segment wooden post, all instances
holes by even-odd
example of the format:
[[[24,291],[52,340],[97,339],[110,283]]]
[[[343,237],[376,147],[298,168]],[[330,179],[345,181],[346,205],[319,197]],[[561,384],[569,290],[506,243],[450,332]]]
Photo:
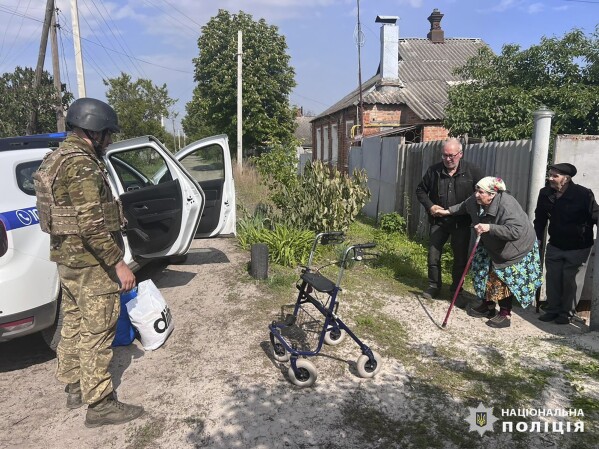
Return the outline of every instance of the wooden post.
[[[43,70],[43,66],[45,58],[48,39],[48,35],[54,9],[54,0],[47,0],[45,16],[42,32],[37,64],[35,72],[34,82],[32,88],[33,92],[32,97],[35,97],[35,92],[39,87],[41,83],[41,78]],[[27,128],[27,134],[30,135],[37,132],[37,109],[39,105],[33,103],[32,105],[29,122]]]

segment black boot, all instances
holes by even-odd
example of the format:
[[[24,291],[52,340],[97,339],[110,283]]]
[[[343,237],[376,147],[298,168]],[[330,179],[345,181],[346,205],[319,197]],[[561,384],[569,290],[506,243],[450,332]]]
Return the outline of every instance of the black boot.
[[[112,391],[110,394],[99,401],[89,406],[87,410],[85,425],[87,427],[97,427],[109,424],[120,424],[128,422],[141,416],[144,411],[143,407],[123,403],[118,400]]]
[[[495,309],[495,303],[492,301],[482,301],[478,307],[470,307],[466,313],[471,316],[475,318],[492,318],[498,313]]]

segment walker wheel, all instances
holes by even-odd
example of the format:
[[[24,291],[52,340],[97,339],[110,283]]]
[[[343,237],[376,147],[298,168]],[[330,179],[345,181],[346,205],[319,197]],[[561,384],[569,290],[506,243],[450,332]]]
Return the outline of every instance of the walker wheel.
[[[286,362],[290,360],[290,354],[282,344],[276,339],[275,338],[273,345],[273,357],[276,361],[281,362]]]
[[[379,354],[372,350],[373,357],[374,355],[374,360],[371,361],[367,355],[363,354],[357,359],[357,370],[360,377],[365,378],[372,378],[379,372],[382,365],[382,360]]]
[[[296,364],[298,373],[297,378],[292,366],[289,367],[288,374],[290,381],[295,385],[301,387],[308,387],[312,386],[315,382],[317,378],[317,371],[314,365],[309,361],[305,359],[299,359]]]
[[[347,334],[344,330],[339,328],[335,329],[333,328],[325,333],[324,342],[325,344],[334,346],[339,344],[344,341]]]

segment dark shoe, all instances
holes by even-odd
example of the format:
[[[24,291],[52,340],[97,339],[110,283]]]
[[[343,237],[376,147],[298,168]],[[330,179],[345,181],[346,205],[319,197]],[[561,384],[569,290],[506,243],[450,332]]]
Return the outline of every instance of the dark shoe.
[[[507,315],[499,314],[494,317],[486,322],[486,323],[489,327],[496,328],[506,328],[511,326],[511,319],[509,315]]]
[[[560,315],[555,319],[555,323],[558,324],[569,324],[571,323],[571,319],[570,318],[566,316]]]
[[[549,322],[555,320],[558,316],[558,314],[554,313],[546,313],[538,318],[540,319],[538,320],[545,322]]]
[[[85,426],[91,428],[111,424],[122,424],[133,420],[141,416],[144,411],[143,407],[121,403],[112,392],[107,396],[88,407],[85,422]]]
[[[422,297],[426,299],[433,299],[437,297],[439,295],[440,289],[432,287],[429,287],[428,289],[423,292]]]
[[[455,302],[455,306],[461,309],[466,310],[469,304],[469,300],[460,293],[457,297]],[[453,300],[453,296],[452,294],[452,298]]]
[[[478,307],[474,308],[472,307],[468,308],[467,313],[470,316],[478,318],[493,318],[497,313],[494,302],[488,303],[484,301]]]
[[[76,409],[82,406],[83,404],[82,400],[80,382],[66,384],[65,391],[67,394],[67,399],[66,404],[67,408],[72,409]]]

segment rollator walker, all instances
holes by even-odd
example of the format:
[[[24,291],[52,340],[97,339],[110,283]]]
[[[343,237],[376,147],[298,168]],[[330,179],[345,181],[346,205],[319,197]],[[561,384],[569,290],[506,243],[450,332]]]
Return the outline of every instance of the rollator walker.
[[[363,251],[375,247],[375,243],[356,244],[347,248],[344,252],[338,273],[336,283],[322,275],[319,271],[323,267],[313,268],[312,263],[318,244],[324,245],[343,242],[344,238],[342,231],[320,233],[315,237],[310,254],[307,266],[303,267],[301,274],[296,286],[299,291],[293,314],[287,314],[283,322],[273,321],[269,326],[274,359],[280,362],[290,361],[288,376],[292,383],[301,387],[308,387],[313,385],[317,378],[317,371],[314,365],[308,358],[319,354],[324,344],[336,345],[342,342],[346,335],[350,336],[360,348],[362,354],[357,358],[356,366],[359,376],[365,378],[372,378],[378,373],[381,367],[381,356],[361,341],[341,319],[337,314],[339,303],[336,297],[341,290],[340,285],[347,262],[351,260],[362,261],[365,256],[377,256]],[[306,348],[299,349],[296,343],[290,343],[284,333],[298,327],[298,314],[308,303],[313,305],[325,318],[318,336],[318,342],[314,351]],[[325,301],[318,299],[318,292],[327,297]]]

